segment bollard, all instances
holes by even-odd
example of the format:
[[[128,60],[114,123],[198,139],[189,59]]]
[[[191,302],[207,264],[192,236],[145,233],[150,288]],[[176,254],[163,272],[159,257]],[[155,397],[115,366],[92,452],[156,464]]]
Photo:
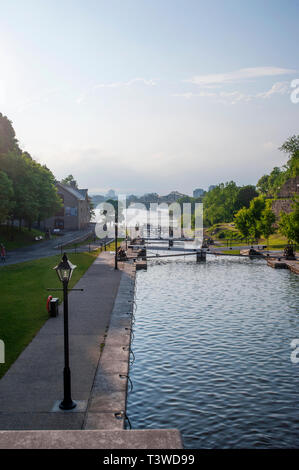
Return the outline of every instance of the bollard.
[[[206,261],[206,252],[202,250],[196,252],[196,262],[201,262]]]

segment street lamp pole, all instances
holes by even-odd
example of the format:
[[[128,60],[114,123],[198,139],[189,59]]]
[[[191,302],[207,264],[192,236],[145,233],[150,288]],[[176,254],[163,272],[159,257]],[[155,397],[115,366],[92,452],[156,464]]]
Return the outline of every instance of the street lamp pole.
[[[69,339],[68,316],[68,281],[63,279],[63,286],[64,308],[64,356],[65,362],[63,374],[64,382],[64,400],[60,403],[59,407],[64,410],[68,410],[72,409],[76,407],[76,403],[72,400],[71,395],[71,373],[69,365]]]
[[[115,270],[119,269],[118,268],[117,252],[117,248],[118,232],[118,220],[117,213],[115,213]]]
[[[59,279],[62,283],[63,287],[64,318],[64,358],[65,362],[63,374],[64,382],[64,398],[59,405],[60,409],[65,410],[70,410],[76,407],[77,403],[72,400],[71,395],[71,375],[69,363],[69,338],[68,315],[68,287],[69,281],[76,266],[71,263],[68,259],[65,252],[60,263],[54,268],[56,271]]]

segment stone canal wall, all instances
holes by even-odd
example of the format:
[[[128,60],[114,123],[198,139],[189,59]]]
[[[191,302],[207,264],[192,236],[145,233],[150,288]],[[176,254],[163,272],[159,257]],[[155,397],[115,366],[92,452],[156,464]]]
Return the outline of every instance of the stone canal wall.
[[[104,346],[95,376],[85,418],[84,429],[94,429],[117,430],[124,429],[126,416],[126,404],[129,372],[130,352],[132,321],[134,306],[134,294],[135,288],[136,268],[134,264],[124,263],[118,293],[116,297]]]

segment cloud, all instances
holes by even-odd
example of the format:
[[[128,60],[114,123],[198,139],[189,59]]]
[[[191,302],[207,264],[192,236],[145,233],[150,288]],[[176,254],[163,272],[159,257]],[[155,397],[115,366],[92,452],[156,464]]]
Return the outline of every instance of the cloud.
[[[103,88],[114,88],[129,87],[137,83],[141,83],[147,86],[155,86],[156,84],[156,80],[152,79],[137,78],[133,78],[133,79],[123,82],[122,82],[100,83],[94,86],[94,89]]]
[[[158,80],[154,79],[148,79],[136,77],[127,81],[123,81],[106,83],[99,83],[93,86],[91,86],[88,90],[84,91],[81,95],[77,97],[76,102],[78,104],[80,104],[85,101],[89,93],[93,92],[95,90],[103,88],[127,88],[139,83],[146,86],[156,86]]]
[[[279,94],[283,95],[289,93],[290,91],[290,83],[285,81],[283,82],[277,82],[273,84],[271,88],[267,91],[265,92],[259,93],[255,96],[262,98],[269,98],[273,95],[275,94]]]
[[[178,93],[172,94],[172,96],[181,97],[188,99],[192,98],[193,97],[215,97],[219,95],[217,93],[201,91],[202,92],[197,93],[189,92],[182,93]]]
[[[201,91],[197,93],[188,92],[182,93],[176,93],[171,96],[182,97],[188,99],[196,97],[205,97],[214,98],[218,102],[225,104],[235,104],[239,102],[249,102],[255,99],[267,99],[271,97],[276,94],[284,95],[290,93],[290,83],[285,81],[286,82],[278,82],[274,83],[270,89],[264,92],[260,92],[255,94],[249,94],[238,91],[238,90],[229,92],[223,91],[217,92],[213,92]]]
[[[243,80],[247,80],[264,77],[283,75],[295,73],[296,71],[291,69],[275,67],[253,67],[251,68],[244,68],[234,71],[226,73],[222,73],[203,75],[195,76],[189,79],[184,81],[192,83],[203,87],[210,86],[239,82]]]

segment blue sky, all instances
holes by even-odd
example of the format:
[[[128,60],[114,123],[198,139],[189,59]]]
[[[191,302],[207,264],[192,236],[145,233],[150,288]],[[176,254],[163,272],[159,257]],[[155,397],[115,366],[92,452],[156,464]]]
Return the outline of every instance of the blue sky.
[[[75,1],[0,0],[0,111],[11,119],[22,147],[41,163],[46,163],[58,179],[72,172],[82,187],[88,187],[92,193],[104,192],[110,188],[126,193],[155,191],[162,194],[174,189],[190,194],[195,187],[204,187],[233,179],[239,184],[255,183],[260,176],[285,162],[285,156],[276,149],[289,136],[298,132],[299,105],[290,101],[291,81],[299,77],[298,50],[298,0],[266,1],[137,0]]]

